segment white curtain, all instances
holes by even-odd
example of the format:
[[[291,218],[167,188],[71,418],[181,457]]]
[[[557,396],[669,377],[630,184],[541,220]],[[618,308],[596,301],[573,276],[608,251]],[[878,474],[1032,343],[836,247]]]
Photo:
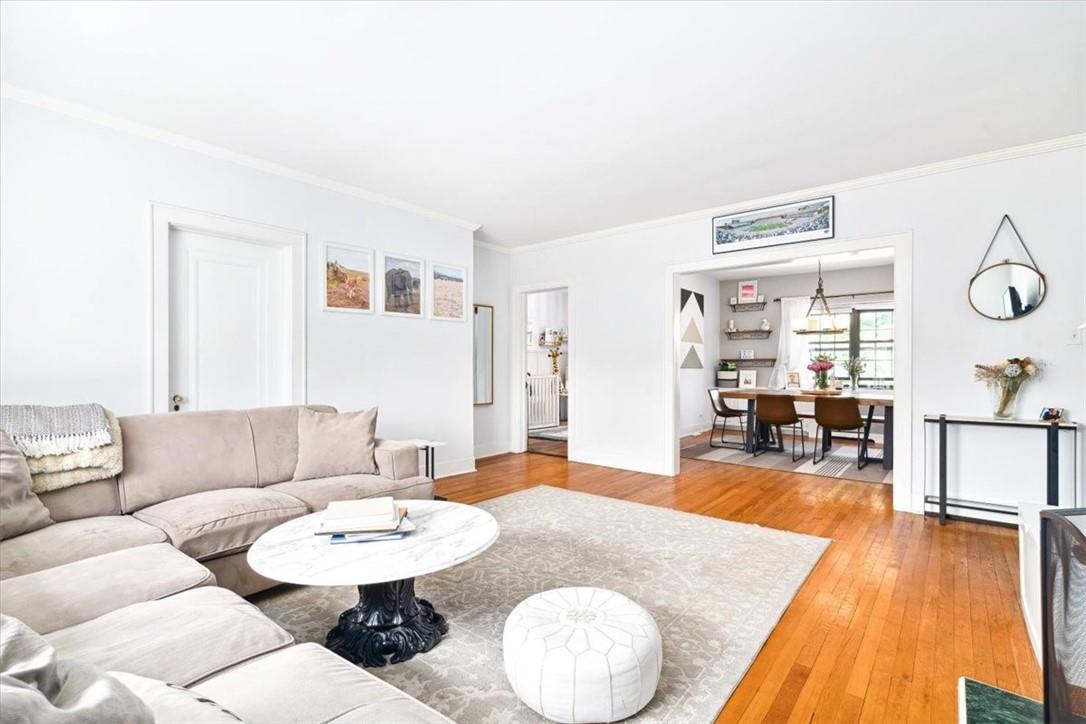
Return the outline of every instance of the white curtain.
[[[783,297],[780,302],[780,319],[778,325],[778,347],[776,364],[770,378],[769,387],[781,389],[786,388],[786,372],[803,370],[809,361],[808,356],[808,348],[805,336],[793,334],[794,329],[806,328],[805,316],[811,301],[807,295],[798,297]]]

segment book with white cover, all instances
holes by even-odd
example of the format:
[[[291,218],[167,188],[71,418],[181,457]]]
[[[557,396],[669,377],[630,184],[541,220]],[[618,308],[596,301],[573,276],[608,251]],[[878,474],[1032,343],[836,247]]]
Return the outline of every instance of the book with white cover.
[[[388,498],[391,505],[389,512],[371,516],[336,515],[337,511],[330,518],[323,515],[314,533],[321,535],[341,533],[353,534],[379,532],[388,532],[396,530],[406,515],[407,509],[403,507],[397,507],[392,499]],[[333,501],[337,502],[357,502],[355,501]]]
[[[405,518],[395,530],[386,532],[354,533],[347,534],[341,533],[335,533],[330,536],[330,542],[334,544],[359,543],[375,541],[394,540],[402,539],[407,534],[414,531],[416,527],[411,521]]]

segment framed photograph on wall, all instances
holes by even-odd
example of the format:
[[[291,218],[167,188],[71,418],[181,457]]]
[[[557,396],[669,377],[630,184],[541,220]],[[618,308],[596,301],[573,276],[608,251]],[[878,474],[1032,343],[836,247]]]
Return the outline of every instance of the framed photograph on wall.
[[[740,370],[739,373],[738,387],[742,389],[757,388],[757,370],[751,369],[747,369],[745,370]]]
[[[739,359],[744,360],[753,360],[755,357],[755,349],[741,349]]]
[[[423,277],[425,264],[423,260],[400,255],[384,254],[380,268],[382,281],[382,312],[387,315],[423,318],[425,284]]]
[[[758,301],[758,280],[738,281],[738,303],[743,304],[754,303]]]
[[[821,198],[719,216],[712,219],[712,252],[716,254],[802,242],[834,238],[834,196]]]
[[[323,307],[324,311],[348,312],[369,314],[373,312],[374,290],[374,252],[370,249],[329,242],[325,242],[323,247],[325,273]]]
[[[430,315],[432,319],[444,321],[465,321],[467,300],[467,268],[435,262],[430,262],[429,270],[431,310]]]

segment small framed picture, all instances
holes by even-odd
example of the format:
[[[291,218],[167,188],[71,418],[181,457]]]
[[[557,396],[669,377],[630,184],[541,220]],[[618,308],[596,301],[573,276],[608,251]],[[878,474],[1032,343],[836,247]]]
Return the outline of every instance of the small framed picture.
[[[740,349],[739,359],[744,360],[753,360],[755,357],[755,349]]]
[[[323,309],[327,311],[360,313],[367,314],[372,313],[374,296],[373,251],[365,248],[326,242],[324,248],[325,275]]]
[[[1063,408],[1047,407],[1042,409],[1039,420],[1049,422],[1060,421],[1062,418],[1063,412]]]
[[[743,304],[758,302],[758,280],[738,281],[738,303]]]
[[[801,386],[801,378],[799,372],[786,372],[786,389],[799,389]]]
[[[431,319],[443,321],[465,321],[467,300],[467,272],[466,268],[431,261],[429,268],[431,311]]]
[[[382,312],[387,315],[423,318],[423,304],[424,286],[423,274],[424,264],[423,260],[404,256],[384,254],[381,268],[382,272],[382,287],[383,301]]]
[[[738,388],[757,388],[757,370],[750,369],[748,370],[740,370],[739,373]]]
[[[738,298],[736,297],[730,297],[730,305],[734,305],[738,304]]]

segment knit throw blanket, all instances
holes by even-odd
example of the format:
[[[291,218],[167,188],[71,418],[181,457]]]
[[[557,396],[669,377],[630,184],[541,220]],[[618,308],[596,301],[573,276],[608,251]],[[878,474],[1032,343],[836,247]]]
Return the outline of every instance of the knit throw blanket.
[[[0,429],[5,430],[15,445],[27,458],[66,454],[111,444],[110,428],[105,409],[98,403],[57,407],[30,405],[0,405]]]

